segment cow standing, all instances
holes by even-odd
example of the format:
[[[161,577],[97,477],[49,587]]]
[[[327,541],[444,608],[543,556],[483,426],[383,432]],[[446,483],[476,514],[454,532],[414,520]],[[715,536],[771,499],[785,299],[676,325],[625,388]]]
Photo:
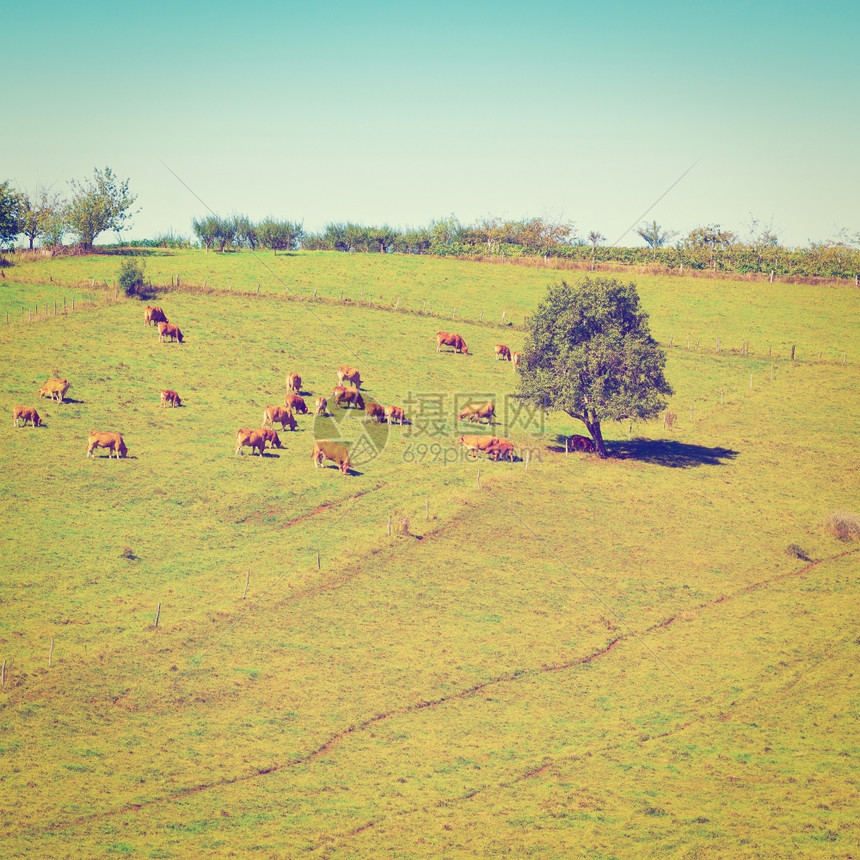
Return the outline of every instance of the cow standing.
[[[70,385],[69,381],[66,379],[50,378],[39,390],[40,397],[49,397],[53,401],[55,398],[60,403],[64,402],[65,395]]]
[[[284,406],[290,408],[293,413],[304,414],[308,413],[307,405],[302,396],[295,394],[286,394],[284,402]]]
[[[259,431],[248,428],[241,428],[237,431],[236,442],[236,448],[235,455],[243,454],[243,447],[251,447],[253,456],[254,449],[262,457],[265,446],[267,440],[267,436]]]
[[[510,361],[511,359],[511,352],[508,346],[501,344],[497,344],[495,347],[495,351],[496,359],[499,360],[500,359]]]
[[[320,416],[325,417],[327,413],[327,399],[322,396],[318,396],[315,402],[315,416]]]
[[[281,407],[274,405],[268,405],[264,412],[262,425],[272,425],[276,422],[282,423],[282,429],[284,432],[288,428],[292,431],[297,430],[297,423],[291,411],[288,407]]]
[[[173,390],[161,390],[161,406],[164,407],[169,404],[171,408],[176,407],[181,407],[182,403],[181,399],[177,392]]]
[[[32,407],[18,406],[13,407],[13,421],[15,427],[26,426],[28,422],[31,422],[33,427],[37,427],[41,426],[41,419],[36,410]],[[19,421],[23,421],[23,425],[19,425]]]
[[[299,374],[295,373],[289,373],[286,378],[286,386],[288,390],[297,394],[301,393],[302,380]]]
[[[365,404],[360,393],[356,388],[341,386],[335,386],[333,393],[336,405],[341,406],[352,404],[359,409],[365,409]]]
[[[336,463],[341,472],[345,475],[349,473],[351,466],[348,451],[345,445],[325,440],[319,440],[314,442],[312,457],[318,469],[322,464],[323,457]]]
[[[175,340],[179,343],[183,343],[184,339],[181,331],[178,326],[168,322],[158,322],[159,340],[164,343],[165,338],[171,341]]]
[[[437,341],[437,352],[441,351],[443,345],[453,347],[455,352],[463,354],[468,354],[468,349],[463,338],[458,334],[439,331],[436,335]]]
[[[511,352],[511,360],[513,368],[516,369],[519,365],[521,358],[521,353],[517,351]]]
[[[93,452],[95,448],[99,447],[108,449],[108,458],[114,453],[117,459],[126,457],[127,453],[127,447],[120,433],[91,431],[88,438],[87,457],[94,457]]]
[[[388,424],[397,424],[401,425],[405,423],[405,413],[402,407],[392,405],[385,407],[385,417]]]
[[[355,388],[359,389],[362,387],[362,383],[360,373],[357,368],[350,366],[341,366],[337,372],[339,384],[343,385],[345,381],[351,383]]]
[[[156,306],[147,306],[145,310],[145,325],[150,326],[156,325],[160,322],[168,322],[168,319],[161,308]]]

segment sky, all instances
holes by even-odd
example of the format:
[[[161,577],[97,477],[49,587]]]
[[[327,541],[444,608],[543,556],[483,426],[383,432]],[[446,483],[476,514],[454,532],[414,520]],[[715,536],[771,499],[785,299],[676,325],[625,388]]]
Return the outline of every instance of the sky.
[[[0,142],[0,177],[31,193],[44,186],[60,192],[106,165],[128,182],[140,208],[124,238],[149,238],[169,230],[192,237],[191,219],[212,212],[301,221],[310,233],[340,221],[399,227],[422,226],[453,214],[465,224],[487,217],[516,219],[535,216],[573,221],[580,236],[599,230],[610,244],[642,245],[634,227],[651,220],[681,235],[712,222],[748,238],[753,220],[772,226],[785,246],[829,239],[842,229],[860,232],[860,3],[839,0],[721,3],[537,0],[529,3],[485,2],[258,2],[244,6],[220,2],[66,3],[45,0],[36,6],[16,3],[4,11],[2,64],[6,98],[4,129]]]

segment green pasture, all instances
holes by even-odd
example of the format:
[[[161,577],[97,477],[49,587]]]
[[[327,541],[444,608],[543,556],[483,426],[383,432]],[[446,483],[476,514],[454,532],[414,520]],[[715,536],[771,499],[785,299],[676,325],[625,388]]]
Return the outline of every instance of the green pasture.
[[[463,300],[523,316],[557,273],[448,261],[327,254],[266,257],[278,267],[301,266],[305,301],[292,301],[264,283],[256,296],[252,255],[179,252],[170,265],[230,266],[233,289],[173,291],[157,297],[187,343],[163,345],[143,321],[143,304],[95,290],[96,304],[0,326],[0,353],[4,368],[0,540],[0,660],[6,661],[0,712],[0,853],[5,857],[413,857],[850,856],[857,844],[856,623],[858,550],[827,535],[821,523],[833,510],[857,509],[858,431],[856,293],[761,283],[636,278],[656,332],[723,330],[723,350],[674,344],[667,364],[675,421],[605,427],[613,459],[565,453],[559,437],[583,429],[565,415],[537,416],[502,408],[493,433],[514,439],[521,458],[513,464],[469,460],[452,443],[460,433],[485,432],[454,420],[459,401],[489,395],[500,405],[517,386],[511,364],[494,361],[493,344],[522,335],[515,330],[458,321],[472,356],[436,353],[437,319],[358,305],[362,288],[376,281],[375,303]],[[340,409],[324,425],[305,415],[266,457],[233,455],[237,428],[258,426],[266,404],[283,402],[285,374],[299,371],[308,399],[330,395],[341,363],[361,367],[368,400],[409,406],[412,426],[372,428]],[[76,258],[33,264],[33,284],[13,281],[27,266],[6,269],[2,300],[52,303],[60,282],[81,290],[87,277],[109,281],[117,258]],[[346,477],[310,461],[315,432],[351,441],[356,473]],[[85,457],[89,430],[121,430],[130,449],[127,461]],[[781,343],[830,342],[832,353],[763,351],[751,331],[777,332]],[[71,380],[68,404],[40,400],[36,389],[54,373]],[[45,426],[14,429],[10,413],[15,404],[36,406]],[[161,409],[159,390],[178,390],[183,408]],[[352,285],[351,303],[340,304],[338,277]]]
[[[155,286],[176,284],[226,290],[309,298],[373,304],[435,314],[452,330],[458,320],[505,322],[519,327],[543,296],[548,281],[580,278],[583,271],[504,263],[492,264],[421,256],[306,252],[281,253],[240,251],[222,254],[197,250],[140,250],[146,261],[146,274]],[[652,334],[666,346],[716,351],[718,337],[721,350],[743,350],[759,356],[789,356],[793,344],[798,358],[840,360],[843,355],[858,362],[857,333],[860,322],[856,287],[847,280],[843,286],[820,286],[697,276],[653,275],[632,267],[623,272],[609,271],[609,276],[636,282],[645,308],[652,316]],[[49,280],[91,293],[100,285],[115,286],[122,257],[116,254],[38,259],[7,268],[7,278],[39,285]],[[510,331],[508,338],[514,350],[520,345],[522,334]],[[11,306],[20,313],[20,301]]]

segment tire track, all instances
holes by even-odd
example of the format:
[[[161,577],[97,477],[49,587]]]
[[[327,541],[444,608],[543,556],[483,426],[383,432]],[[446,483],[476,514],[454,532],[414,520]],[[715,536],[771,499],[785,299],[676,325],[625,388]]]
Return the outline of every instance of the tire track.
[[[210,790],[244,783],[267,775],[310,763],[325,755],[349,737],[387,720],[465,700],[491,688],[548,673],[568,670],[591,663],[612,653],[623,642],[670,627],[680,619],[679,614],[647,627],[642,634],[633,631],[618,635],[603,647],[573,660],[505,673],[451,694],[433,699],[422,700],[413,704],[383,712],[351,725],[333,734],[324,742],[307,753],[286,761],[255,769],[247,773],[186,787],[139,803],[129,803],[115,809],[80,816],[65,822],[59,822],[46,826],[31,826],[15,833],[7,831],[6,836],[23,836],[29,833],[43,833],[60,831],[157,806]],[[800,570],[787,572],[743,587],[732,593],[698,605],[683,614],[698,614],[733,599],[768,587],[786,579],[803,576],[824,563],[838,560],[858,552],[854,548],[827,558],[811,562]],[[647,740],[668,737],[706,719],[705,714]],[[515,778],[510,784],[515,784],[524,779],[536,777],[550,767],[552,763],[545,763]],[[472,798],[491,787],[487,786],[473,791],[457,799],[439,802],[438,807]],[[372,821],[353,831],[356,835],[376,823]],[[497,787],[507,787],[503,782]]]

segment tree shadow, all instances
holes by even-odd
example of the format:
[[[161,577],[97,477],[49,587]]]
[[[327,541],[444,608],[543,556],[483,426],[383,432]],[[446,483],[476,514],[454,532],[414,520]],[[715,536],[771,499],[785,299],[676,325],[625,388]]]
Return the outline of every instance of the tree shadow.
[[[673,468],[690,468],[709,465],[713,466],[722,465],[738,456],[738,451],[722,447],[709,447],[663,439],[652,440],[639,438],[627,441],[614,441],[605,443],[610,456],[617,459],[632,459],[642,462]]]

